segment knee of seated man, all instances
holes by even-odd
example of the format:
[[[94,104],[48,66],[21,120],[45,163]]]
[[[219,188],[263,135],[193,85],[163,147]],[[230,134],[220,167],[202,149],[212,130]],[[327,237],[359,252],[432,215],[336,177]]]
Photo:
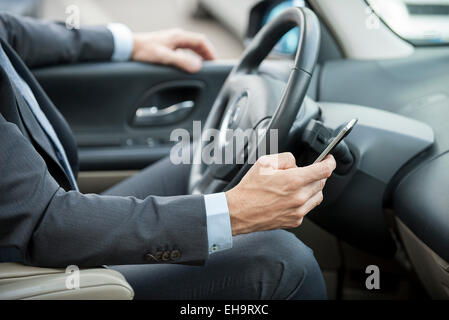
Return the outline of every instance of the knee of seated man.
[[[309,283],[322,279],[321,271],[311,249],[304,244],[293,234],[284,230],[273,230],[275,231],[260,232],[253,240],[256,247],[253,251],[253,264],[263,272],[263,281],[277,285],[272,286],[272,290],[268,299],[285,299],[290,297],[296,293],[303,286],[316,286],[318,289],[322,284]]]

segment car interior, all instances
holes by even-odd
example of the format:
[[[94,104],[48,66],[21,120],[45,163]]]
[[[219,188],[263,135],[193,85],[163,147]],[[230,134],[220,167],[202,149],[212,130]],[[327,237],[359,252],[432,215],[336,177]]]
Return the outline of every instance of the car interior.
[[[252,125],[279,129],[282,144],[279,150],[292,152],[301,166],[310,164],[345,123],[356,117],[359,123],[334,153],[338,166],[325,188],[323,203],[309,214],[301,226],[290,231],[313,250],[325,278],[329,299],[344,300],[371,299],[449,299],[449,201],[447,194],[449,183],[449,47],[442,45],[416,45],[399,36],[381,18],[379,30],[373,32],[364,27],[369,1],[347,0],[344,5],[335,0],[308,0],[305,8],[289,8],[267,22],[266,17],[281,1],[258,1],[249,13],[244,52],[239,61],[225,60],[205,62],[200,73],[189,74],[170,67],[132,62],[106,62],[46,67],[33,70],[34,75],[71,126],[78,146],[80,163],[79,186],[83,193],[99,193],[168,155],[175,142],[170,141],[170,133],[179,127],[192,132],[192,121],[202,121],[206,127],[220,127],[231,101],[246,92],[251,98],[247,106],[260,111]],[[29,267],[13,263],[1,263],[0,268],[0,299],[133,299],[133,290],[121,274],[103,267],[82,270],[81,290],[68,290],[65,286],[65,270]],[[191,193],[210,193],[235,185],[250,166],[246,165],[215,171],[215,177],[205,177],[212,171],[197,166],[191,176]],[[291,29],[297,29],[294,53],[274,45]],[[368,265],[380,269],[380,288],[367,289]]]

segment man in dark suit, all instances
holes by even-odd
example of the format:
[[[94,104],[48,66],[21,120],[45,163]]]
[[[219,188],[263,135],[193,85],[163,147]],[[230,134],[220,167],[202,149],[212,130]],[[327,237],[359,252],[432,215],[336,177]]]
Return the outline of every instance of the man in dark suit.
[[[63,267],[74,264],[83,267],[110,265],[124,275],[133,287],[137,298],[268,298],[279,299],[322,298],[326,296],[322,275],[310,249],[291,234],[279,229],[295,227],[302,223],[303,216],[321,202],[324,183],[336,166],[332,156],[314,166],[297,168],[292,154],[262,157],[235,188],[225,193],[209,195],[186,195],[189,166],[174,166],[169,160],[163,160],[100,195],[80,193],[76,181],[78,162],[76,147],[70,128],[29,71],[27,67],[100,60],[132,60],[177,66],[191,73],[201,69],[201,59],[175,49],[188,47],[204,59],[214,59],[214,51],[207,39],[200,35],[179,30],[134,34],[125,26],[115,24],[102,27],[84,27],[79,30],[69,30],[62,24],[34,20],[0,13],[0,262],[17,261],[31,265],[51,267]],[[262,174],[262,170],[270,170],[270,175]]]

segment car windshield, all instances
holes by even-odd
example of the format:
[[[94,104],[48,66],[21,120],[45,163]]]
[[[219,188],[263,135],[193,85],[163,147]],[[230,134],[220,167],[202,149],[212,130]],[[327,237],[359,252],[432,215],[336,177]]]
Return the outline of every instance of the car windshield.
[[[298,40],[299,36],[299,28],[294,28],[287,33],[277,44],[274,49],[275,53],[290,55],[295,53],[297,49]],[[269,10],[264,20],[264,24],[268,23],[268,22],[276,17],[280,14],[285,10],[292,6],[305,7],[305,0],[288,0],[278,4]]]
[[[416,45],[445,44],[449,44],[449,0],[366,0],[370,6],[369,11],[373,11],[396,33],[403,38]]]

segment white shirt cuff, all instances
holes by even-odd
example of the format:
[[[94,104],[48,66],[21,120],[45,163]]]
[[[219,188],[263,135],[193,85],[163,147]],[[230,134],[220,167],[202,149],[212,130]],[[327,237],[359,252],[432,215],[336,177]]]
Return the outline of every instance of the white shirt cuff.
[[[114,43],[114,50],[112,55],[111,60],[116,61],[125,61],[130,60],[134,44],[133,41],[133,34],[131,30],[125,25],[120,23],[112,23],[107,25],[107,29],[108,28],[112,34]]]
[[[209,254],[232,248],[232,231],[230,221],[230,216],[225,193],[219,193],[215,194],[204,195],[205,202],[207,221],[207,232],[208,238]]]

